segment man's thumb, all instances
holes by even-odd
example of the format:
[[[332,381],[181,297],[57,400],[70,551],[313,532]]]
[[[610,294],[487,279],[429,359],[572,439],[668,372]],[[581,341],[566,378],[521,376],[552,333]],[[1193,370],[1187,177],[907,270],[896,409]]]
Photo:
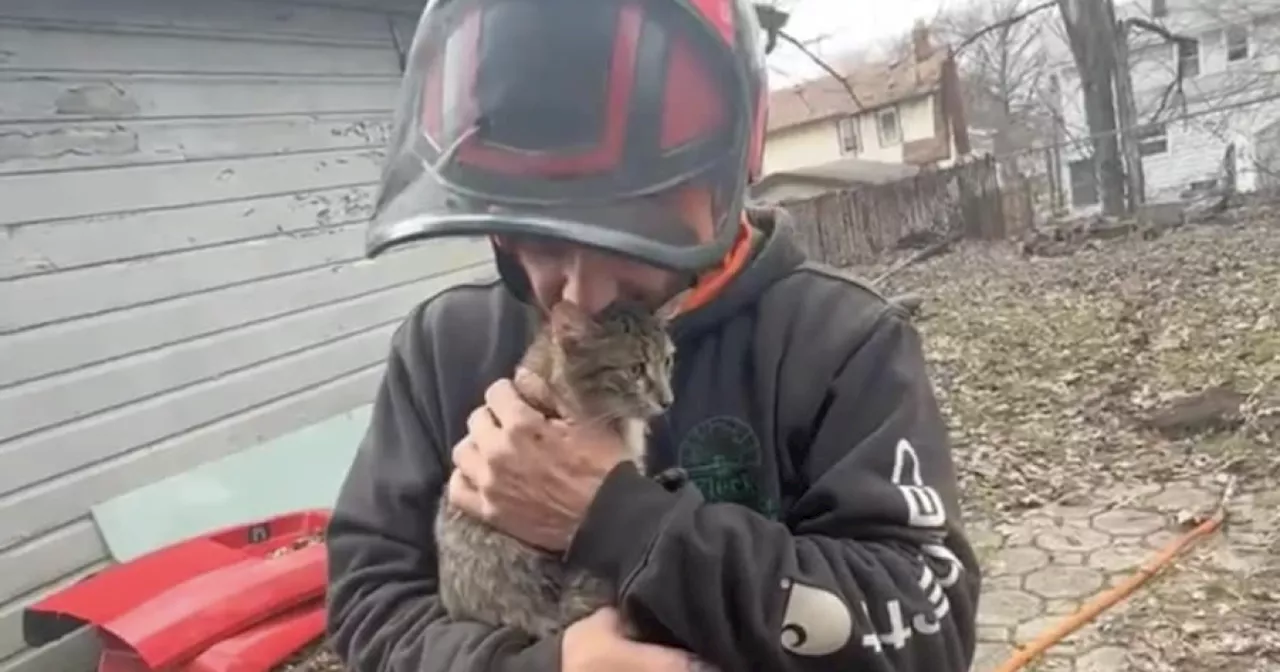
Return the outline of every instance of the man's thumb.
[[[644,669],[677,670],[684,672],[718,672],[717,668],[699,659],[690,652],[679,649],[654,644],[642,643],[636,643],[637,649],[637,655],[644,658],[646,662]]]
[[[609,607],[603,607],[594,612],[584,620],[591,622],[594,627],[606,628],[620,632],[622,624],[620,614],[615,608]]]
[[[525,403],[547,416],[554,417],[560,415],[555,396],[548,383],[527,368],[520,367],[515,370],[512,380],[512,384]]]

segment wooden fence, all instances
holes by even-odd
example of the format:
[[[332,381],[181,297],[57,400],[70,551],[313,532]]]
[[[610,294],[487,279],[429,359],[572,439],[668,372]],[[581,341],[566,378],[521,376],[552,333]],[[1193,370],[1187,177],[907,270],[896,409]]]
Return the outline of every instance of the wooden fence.
[[[1001,239],[1018,233],[1022,217],[1016,216],[1007,222],[994,158],[987,157],[943,170],[925,172],[897,182],[829,193],[809,199],[780,204],[793,216],[798,241],[812,258],[837,266],[846,266],[874,261],[886,251],[952,237],[976,239]]]

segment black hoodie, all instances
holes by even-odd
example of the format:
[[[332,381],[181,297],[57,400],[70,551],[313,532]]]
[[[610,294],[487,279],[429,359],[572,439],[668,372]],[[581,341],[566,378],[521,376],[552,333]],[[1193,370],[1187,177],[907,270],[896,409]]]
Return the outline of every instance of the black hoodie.
[[[574,538],[566,561],[614,579],[622,611],[650,641],[688,649],[727,672],[767,670],[966,672],[973,658],[979,577],[977,562],[959,524],[955,475],[943,421],[928,380],[919,335],[901,311],[861,283],[804,260],[785,226],[756,216],[766,240],[754,259],[713,302],[678,319],[671,326],[677,347],[674,407],[651,429],[652,472],[679,465],[691,476],[684,485],[663,486],[624,465],[608,476]],[[530,642],[513,631],[448,619],[436,597],[436,563],[432,529],[435,508],[449,475],[451,447],[466,434],[465,420],[492,381],[510,375],[531,337],[527,311],[497,280],[449,289],[417,307],[395,335],[369,429],[339,495],[327,537],[329,556],[329,631],[333,646],[353,672],[559,671],[560,641]]]

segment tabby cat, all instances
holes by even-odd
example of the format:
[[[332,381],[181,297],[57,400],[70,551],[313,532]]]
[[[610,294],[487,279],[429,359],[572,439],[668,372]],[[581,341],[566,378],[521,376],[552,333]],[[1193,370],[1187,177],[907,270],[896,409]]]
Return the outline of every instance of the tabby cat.
[[[579,422],[602,422],[625,439],[631,459],[644,470],[648,420],[662,413],[673,400],[671,381],[674,347],[665,327],[676,301],[656,313],[634,304],[615,303],[593,318],[568,301],[554,306],[519,365],[547,382],[553,399],[534,399],[525,389],[526,402],[551,415],[559,408],[564,418]],[[513,627],[541,639],[613,602],[614,588],[602,579],[565,568],[558,556],[535,549],[452,507],[443,497],[435,521],[441,601],[451,617]]]

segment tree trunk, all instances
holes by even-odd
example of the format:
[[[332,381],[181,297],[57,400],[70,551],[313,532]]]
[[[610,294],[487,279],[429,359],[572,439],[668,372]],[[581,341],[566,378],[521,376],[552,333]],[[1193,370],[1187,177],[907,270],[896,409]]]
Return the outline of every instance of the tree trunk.
[[[1144,172],[1137,134],[1139,130],[1130,66],[1127,29],[1116,20],[1113,0],[1104,0],[1107,20],[1112,29],[1115,58],[1115,93],[1117,105],[1116,109],[1120,130],[1121,153],[1124,159],[1126,180],[1126,212],[1134,215],[1145,201],[1145,187]]]
[[[1120,216],[1125,208],[1124,169],[1120,154],[1117,133],[1113,82],[1116,66],[1112,23],[1107,22],[1102,0],[1058,0],[1067,34],[1080,77],[1086,119],[1092,142],[1094,168],[1098,179],[1104,214]]]

